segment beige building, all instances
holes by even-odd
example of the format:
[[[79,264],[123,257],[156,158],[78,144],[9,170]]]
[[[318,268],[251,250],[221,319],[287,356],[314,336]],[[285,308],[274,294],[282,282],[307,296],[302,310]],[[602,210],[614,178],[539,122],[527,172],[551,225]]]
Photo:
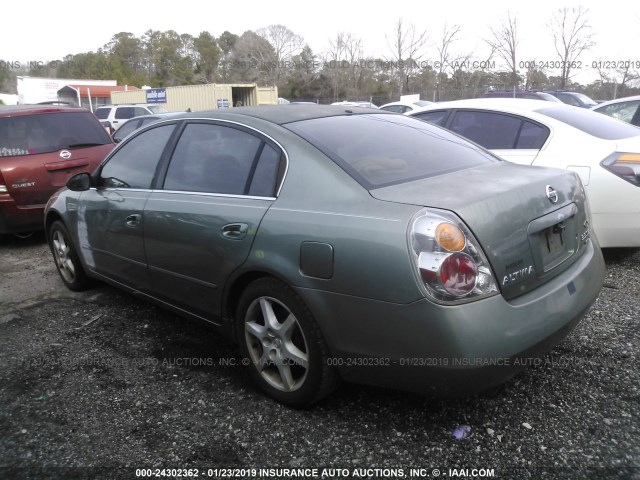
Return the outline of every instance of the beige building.
[[[203,84],[199,85],[180,86],[130,91],[115,91],[111,93],[112,104],[129,104],[152,103],[164,104],[169,111],[174,112],[191,110],[196,111],[208,110],[238,106],[272,105],[278,103],[277,87],[259,87],[255,84]]]

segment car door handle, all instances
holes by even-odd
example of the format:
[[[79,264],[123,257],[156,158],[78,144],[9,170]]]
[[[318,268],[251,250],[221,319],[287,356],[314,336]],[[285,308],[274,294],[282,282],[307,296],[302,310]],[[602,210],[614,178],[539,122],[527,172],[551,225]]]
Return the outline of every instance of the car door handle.
[[[137,227],[140,223],[141,219],[141,215],[139,214],[131,214],[126,217],[125,222],[127,226],[132,227]]]
[[[240,240],[245,238],[249,228],[247,224],[241,223],[231,223],[233,224],[228,224],[222,227],[222,236],[229,239]]]

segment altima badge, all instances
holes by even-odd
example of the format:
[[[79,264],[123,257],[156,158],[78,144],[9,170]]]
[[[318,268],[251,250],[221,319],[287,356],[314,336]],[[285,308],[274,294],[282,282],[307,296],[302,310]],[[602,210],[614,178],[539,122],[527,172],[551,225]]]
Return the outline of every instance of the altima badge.
[[[71,152],[70,152],[67,150],[62,150],[59,155],[60,155],[61,158],[65,159],[69,159],[71,156]]]
[[[553,203],[557,203],[558,199],[558,197],[557,193],[551,185],[547,185],[546,188],[546,195],[549,200]]]

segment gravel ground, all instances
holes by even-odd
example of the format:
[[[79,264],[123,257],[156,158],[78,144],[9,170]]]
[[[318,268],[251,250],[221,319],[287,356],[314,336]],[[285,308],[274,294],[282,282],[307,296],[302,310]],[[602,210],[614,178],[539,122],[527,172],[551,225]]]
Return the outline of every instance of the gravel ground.
[[[191,323],[103,284],[81,294],[67,291],[57,276],[42,234],[27,240],[0,238],[0,478],[137,478],[136,468],[168,478],[263,478],[321,478],[324,468],[325,478],[424,478],[447,477],[599,479],[640,479],[640,249],[605,251],[608,271],[605,288],[583,323],[539,364],[526,370],[495,393],[465,399],[447,400],[347,384],[312,409],[295,411],[273,402],[254,389],[234,347],[200,325]],[[451,433],[461,426],[471,427],[467,437],[457,441]],[[280,470],[244,471],[251,468]]]

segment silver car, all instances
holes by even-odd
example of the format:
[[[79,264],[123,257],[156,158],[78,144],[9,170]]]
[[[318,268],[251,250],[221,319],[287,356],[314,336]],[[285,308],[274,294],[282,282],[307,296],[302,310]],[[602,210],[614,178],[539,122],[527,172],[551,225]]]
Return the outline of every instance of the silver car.
[[[472,394],[505,381],[568,334],[597,297],[604,278],[604,263],[596,239],[591,236],[589,212],[580,180],[571,172],[510,164],[446,130],[412,118],[359,107],[284,105],[181,115],[149,125],[127,137],[92,175],[77,175],[47,204],[46,227],[53,256],[63,282],[73,290],[85,288],[91,279],[101,280],[149,299],[181,315],[207,322],[237,342],[255,382],[270,396],[289,406],[310,405],[332,392],[340,379],[439,394]]]

